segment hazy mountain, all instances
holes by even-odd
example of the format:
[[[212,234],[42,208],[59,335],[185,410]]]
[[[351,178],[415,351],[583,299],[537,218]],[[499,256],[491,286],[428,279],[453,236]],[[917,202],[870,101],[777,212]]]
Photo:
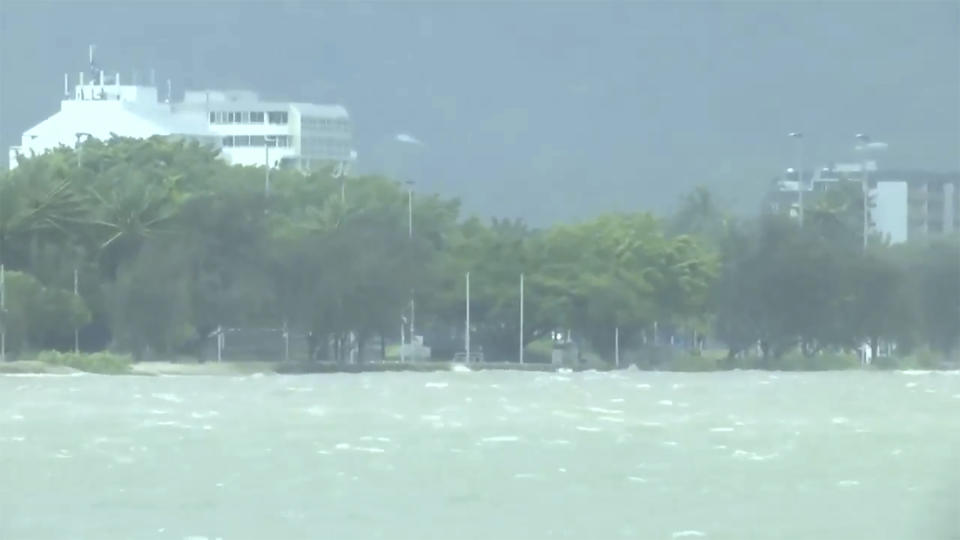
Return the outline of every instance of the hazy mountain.
[[[356,122],[358,147],[364,170],[400,170],[423,188],[461,195],[468,210],[544,222],[588,215],[604,210],[640,208],[668,210],[689,187],[702,182],[718,192],[718,199],[751,210],[765,181],[794,160],[788,130],[804,130],[811,162],[849,158],[855,132],[866,131],[891,145],[882,163],[901,168],[958,169],[960,137],[960,4],[953,2],[793,2],[480,3],[362,3],[344,4],[280,2],[69,2],[6,0],[0,2],[0,144],[15,144],[21,132],[57,110],[64,72],[76,73],[86,66],[87,43],[97,44],[99,64],[128,76],[136,69],[142,82],[153,67],[159,80],[172,78],[176,94],[186,87],[247,87],[277,99],[341,102],[349,108]],[[407,155],[389,139],[402,130],[427,143],[413,155]]]

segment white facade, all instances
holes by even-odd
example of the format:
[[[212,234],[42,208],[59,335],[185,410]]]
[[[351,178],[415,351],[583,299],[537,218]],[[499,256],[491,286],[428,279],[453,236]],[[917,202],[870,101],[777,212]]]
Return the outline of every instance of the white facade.
[[[184,102],[172,106],[174,115],[189,115],[204,118],[210,131],[219,137],[223,155],[232,163],[246,165],[262,165],[267,162],[273,167],[286,166],[308,169],[319,165],[335,163],[349,164],[355,157],[352,147],[352,128],[347,110],[339,105],[320,105],[301,103],[261,101],[256,93],[245,91],[227,91],[206,90],[185,92]]]
[[[893,173],[879,170],[875,161],[868,160],[861,162],[835,164],[815,171],[804,184],[804,192],[826,192],[844,182],[855,183],[860,189],[864,189],[864,177],[868,179],[867,194],[870,201],[867,226],[870,233],[877,233],[886,241],[892,244],[902,243],[933,233],[960,231],[960,199],[957,192],[960,180],[935,174],[930,178],[925,178],[923,174]],[[798,181],[787,176],[776,183],[776,189],[780,197],[773,200],[777,208],[789,209],[791,215],[796,216]]]
[[[880,233],[885,240],[893,244],[902,243],[908,241],[908,184],[903,181],[878,181],[874,192],[874,208],[871,217],[876,231]]]
[[[352,145],[352,128],[347,110],[343,106],[261,101],[256,93],[248,91],[223,91],[217,90],[187,91],[182,102],[171,104],[169,98],[161,100],[155,86],[121,85],[119,73],[106,81],[101,70],[95,80],[85,81],[81,71],[77,84],[68,93],[68,78],[64,78],[64,95],[59,112],[25,131],[20,145],[9,148],[9,163],[11,170],[17,166],[18,156],[38,155],[60,146],[73,147],[88,137],[107,140],[114,136],[140,138],[155,136],[178,136],[198,140],[221,149],[221,156],[231,164],[261,166],[268,162],[271,167],[285,166],[306,169],[323,165],[340,165],[338,170],[345,171],[356,158]]]

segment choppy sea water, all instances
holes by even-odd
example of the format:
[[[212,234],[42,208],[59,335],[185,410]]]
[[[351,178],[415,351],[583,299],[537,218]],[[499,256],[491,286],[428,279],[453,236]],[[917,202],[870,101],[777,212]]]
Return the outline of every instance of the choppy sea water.
[[[668,374],[630,371],[611,373],[460,372],[295,376],[203,377],[0,376],[0,539],[181,539],[266,540],[305,539],[654,539],[919,540],[960,539],[960,376],[956,373],[897,372]]]

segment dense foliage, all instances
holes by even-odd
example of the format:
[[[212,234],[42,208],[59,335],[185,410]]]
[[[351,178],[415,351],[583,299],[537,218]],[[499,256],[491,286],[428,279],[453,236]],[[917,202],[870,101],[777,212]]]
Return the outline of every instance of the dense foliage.
[[[614,327],[619,329],[621,349],[639,351],[657,341],[654,328],[671,335],[696,336],[690,349],[698,352],[704,335],[726,345],[731,361],[758,348],[767,367],[794,349],[809,358],[870,344],[878,353],[882,345],[895,344],[901,350],[928,348],[945,357],[955,354],[960,330],[960,245],[955,238],[924,244],[862,249],[852,202],[811,208],[805,227],[772,215],[750,222],[733,220],[715,208],[706,189],[694,192],[670,220],[643,213],[603,215],[589,221],[533,231],[518,221],[463,219],[457,201],[414,193],[414,235],[408,235],[408,193],[404,185],[376,176],[338,178],[330,172],[272,171],[268,193],[262,168],[228,166],[212,151],[196,144],[158,139],[88,141],[75,151],[65,148],[21,162],[16,170],[0,174],[0,260],[7,268],[7,311],[2,315],[10,352],[43,349],[73,350],[73,328],[80,328],[80,349],[169,355],[194,354],[218,327],[285,328],[306,336],[309,358],[343,360],[345,342],[393,341],[403,320],[410,324],[410,296],[416,298],[416,326],[438,350],[457,351],[463,331],[465,273],[470,272],[472,341],[492,358],[515,361],[519,345],[519,277],[524,273],[526,288],[524,345],[566,332],[603,359],[612,357]],[[73,271],[79,273],[79,295],[73,295]]]

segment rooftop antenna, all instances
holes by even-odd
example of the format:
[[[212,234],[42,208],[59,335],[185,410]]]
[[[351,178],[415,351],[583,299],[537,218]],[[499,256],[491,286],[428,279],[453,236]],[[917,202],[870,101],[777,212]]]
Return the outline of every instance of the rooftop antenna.
[[[64,73],[64,97],[67,98],[69,97],[69,78],[68,73]]]
[[[172,96],[172,83],[171,79],[167,79],[167,96],[165,102],[169,104],[171,102]]]
[[[94,57],[95,45],[92,44],[88,46],[88,52],[89,68],[91,75],[91,84],[93,84],[96,79],[98,75],[98,71],[96,68]]]

